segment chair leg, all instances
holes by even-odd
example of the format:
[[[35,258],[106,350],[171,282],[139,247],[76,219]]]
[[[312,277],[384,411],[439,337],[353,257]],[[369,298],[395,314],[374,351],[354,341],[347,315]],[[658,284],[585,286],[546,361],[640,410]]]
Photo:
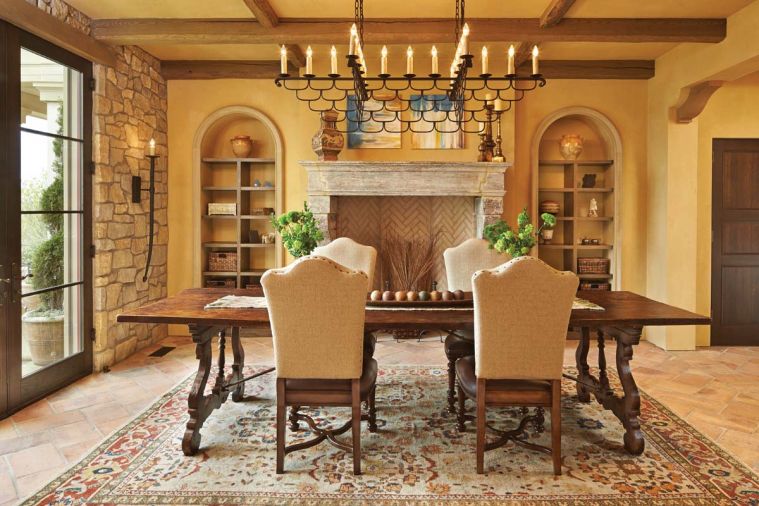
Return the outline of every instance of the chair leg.
[[[486,380],[482,379],[477,379],[476,414],[476,472],[479,474],[484,474],[485,433],[486,429],[486,419],[485,400]]]
[[[551,419],[552,453],[554,475],[561,475],[561,387],[561,380],[552,380],[552,396]]]
[[[376,414],[376,385],[372,390],[369,399],[369,423],[368,425],[369,431],[373,433],[377,431],[378,428],[376,422],[377,419]]]
[[[456,414],[454,389],[456,388],[456,381],[455,360],[449,357],[448,362],[448,393],[447,397],[448,407],[448,412],[452,414]]]
[[[460,432],[466,432],[465,420],[465,407],[466,397],[461,386],[457,385],[458,408],[457,413],[457,430]]]
[[[360,379],[354,379],[351,381],[352,393],[352,438],[353,460],[353,467],[354,475],[361,475],[361,447],[360,440],[361,418]]]
[[[277,378],[277,395],[276,400],[277,404],[276,415],[276,434],[277,432],[276,443],[277,450],[276,459],[276,474],[282,474],[284,471],[284,465],[286,438],[286,417],[285,394],[285,378]]]

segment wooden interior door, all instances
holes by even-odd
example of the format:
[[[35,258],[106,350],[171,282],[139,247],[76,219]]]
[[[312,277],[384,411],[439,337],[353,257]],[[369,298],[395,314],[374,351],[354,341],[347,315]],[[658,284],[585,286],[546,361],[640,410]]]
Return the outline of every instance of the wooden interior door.
[[[713,197],[712,292],[712,313],[711,344],[716,345],[759,345],[759,139],[713,139]]]

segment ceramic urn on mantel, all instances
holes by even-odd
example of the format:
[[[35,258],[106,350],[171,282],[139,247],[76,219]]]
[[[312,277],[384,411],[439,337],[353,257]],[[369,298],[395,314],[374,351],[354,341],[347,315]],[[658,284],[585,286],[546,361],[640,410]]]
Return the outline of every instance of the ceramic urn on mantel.
[[[317,155],[319,161],[338,161],[338,155],[342,150],[344,146],[344,137],[340,131],[336,129],[336,122],[338,118],[338,111],[330,110],[321,113],[321,124],[320,128],[312,138],[312,149]]]

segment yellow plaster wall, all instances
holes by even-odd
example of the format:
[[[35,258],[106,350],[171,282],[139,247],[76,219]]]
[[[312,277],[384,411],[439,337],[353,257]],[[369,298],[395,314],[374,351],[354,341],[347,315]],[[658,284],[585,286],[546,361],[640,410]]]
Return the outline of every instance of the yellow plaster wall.
[[[306,196],[305,172],[297,161],[315,159],[310,147],[310,139],[318,127],[318,116],[295,99],[292,93],[276,88],[270,80],[214,80],[210,81],[169,81],[169,149],[172,154],[169,160],[169,222],[173,231],[169,246],[169,269],[168,292],[173,294],[192,285],[192,223],[192,143],[199,124],[211,113],[225,106],[240,104],[256,108],[270,117],[279,129],[284,141],[284,191],[285,209],[300,207]],[[516,163],[506,176],[506,193],[505,219],[513,222],[519,211],[531,203],[529,152],[533,132],[540,121],[555,110],[572,105],[581,105],[596,109],[609,117],[619,130],[624,144],[624,173],[623,226],[626,240],[622,243],[624,288],[637,291],[645,290],[645,246],[639,238],[644,236],[645,168],[646,137],[645,124],[646,84],[642,81],[589,81],[558,80],[550,82],[547,87],[531,94],[512,112],[503,115],[504,154]],[[477,156],[477,137],[470,134],[464,150],[411,150],[410,134],[403,134],[403,149],[387,150],[343,150],[340,159],[391,160],[472,160]],[[185,329],[173,326],[171,333],[185,333]]]

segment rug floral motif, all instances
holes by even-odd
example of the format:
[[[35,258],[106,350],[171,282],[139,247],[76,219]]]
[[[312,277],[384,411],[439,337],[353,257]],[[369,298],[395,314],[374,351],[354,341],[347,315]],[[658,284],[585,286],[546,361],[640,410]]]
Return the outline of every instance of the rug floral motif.
[[[246,394],[254,397],[239,403],[229,401],[211,415],[202,429],[201,450],[194,457],[185,457],[179,449],[186,421],[186,401],[191,379],[185,380],[79,462],[28,500],[26,504],[78,505],[83,504],[398,504],[493,504],[514,503],[525,505],[665,504],[670,505],[759,504],[759,477],[654,399],[642,394],[642,424],[647,446],[643,456],[628,455],[621,445],[622,427],[615,417],[596,403],[579,404],[572,381],[563,381],[562,418],[563,476],[553,477],[550,457],[512,444],[485,454],[486,475],[475,474],[474,427],[462,434],[456,431],[454,417],[445,412],[446,371],[434,367],[395,366],[382,368],[378,380],[377,401],[380,430],[374,434],[362,429],[363,475],[353,476],[351,456],[327,444],[287,455],[284,475],[275,475],[275,433],[274,376],[270,374],[248,383]],[[501,427],[514,426],[520,414],[514,409],[489,410],[488,420]],[[340,422],[349,416],[345,409],[309,410],[323,423]],[[529,440],[550,446],[549,431],[531,434]],[[296,433],[288,431],[288,444],[310,436],[305,428]],[[546,414],[546,428],[550,430],[550,416]]]

